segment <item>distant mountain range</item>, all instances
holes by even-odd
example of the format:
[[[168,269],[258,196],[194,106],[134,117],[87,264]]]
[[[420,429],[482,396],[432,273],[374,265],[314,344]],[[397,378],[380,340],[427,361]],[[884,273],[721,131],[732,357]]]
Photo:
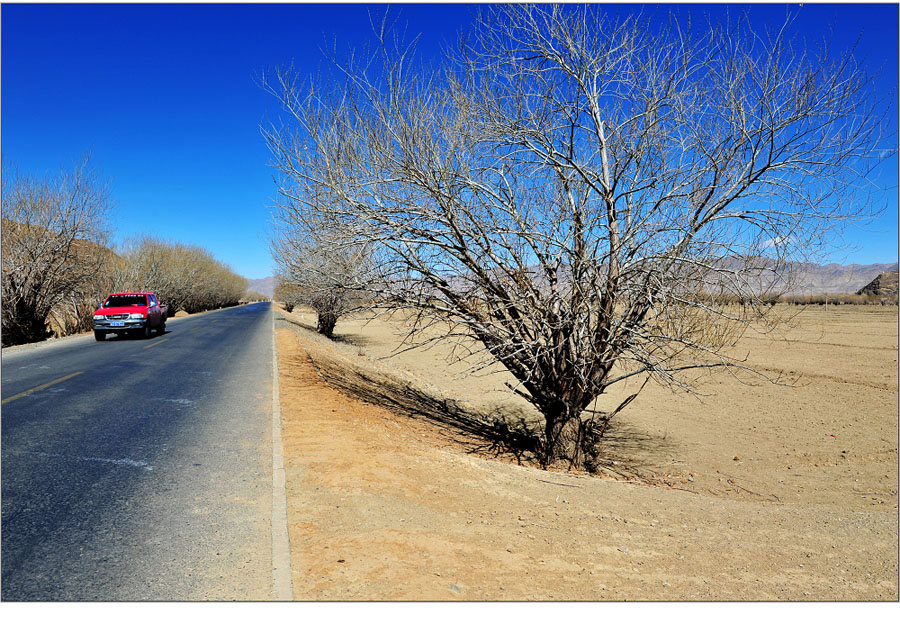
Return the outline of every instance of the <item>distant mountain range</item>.
[[[882,273],[898,270],[898,262],[890,264],[875,264],[861,265],[857,264],[843,265],[834,263],[825,265],[803,264],[796,267],[795,286],[783,294],[811,295],[826,294],[848,294],[855,293],[866,286]],[[273,298],[276,281],[272,276],[257,280],[249,280],[248,291],[254,291]]]
[[[271,276],[261,279],[252,279],[248,280],[247,292],[255,292],[271,298],[274,296],[274,291],[276,283],[275,277]]]
[[[898,270],[898,262],[890,264],[849,265],[831,264],[824,265],[804,264],[799,267],[796,276],[796,286],[788,294],[814,295],[823,294],[850,294],[855,293],[867,285],[882,273]]]

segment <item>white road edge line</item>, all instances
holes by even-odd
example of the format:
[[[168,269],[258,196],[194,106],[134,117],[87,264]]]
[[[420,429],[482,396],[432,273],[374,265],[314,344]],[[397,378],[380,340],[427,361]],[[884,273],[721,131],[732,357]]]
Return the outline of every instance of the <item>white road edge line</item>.
[[[279,393],[277,355],[275,339],[275,308],[273,303],[271,308],[272,324],[273,389],[272,424],[272,443],[273,486],[272,499],[272,544],[273,590],[276,601],[289,601],[293,600],[290,546],[287,520],[286,485],[281,428],[280,397]]]

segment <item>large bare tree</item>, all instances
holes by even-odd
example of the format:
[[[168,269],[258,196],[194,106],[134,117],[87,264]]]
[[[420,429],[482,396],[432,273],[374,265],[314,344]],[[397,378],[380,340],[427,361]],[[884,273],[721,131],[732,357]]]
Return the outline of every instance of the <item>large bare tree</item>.
[[[415,310],[411,336],[434,323],[445,324],[445,335],[476,339],[481,348],[473,358],[501,362],[519,381],[514,390],[533,403],[545,419],[542,460],[584,465],[597,432],[636,395],[602,410],[590,409],[611,385],[651,379],[690,388],[689,371],[714,366],[741,367],[728,351],[747,326],[767,317],[772,290],[794,261],[808,260],[832,242],[841,225],[865,212],[866,175],[879,146],[881,121],[869,74],[855,62],[852,50],[836,54],[826,45],[813,48],[788,36],[792,21],[757,32],[747,20],[687,26],[673,17],[665,24],[635,17],[609,19],[603,6],[486,6],[475,26],[435,72],[416,64],[413,47],[394,40],[387,25],[375,29],[380,46],[374,53],[335,62],[329,79],[305,81],[288,68],[265,82],[283,104],[288,121],[265,131],[280,177],[280,196],[295,223],[336,222],[350,241],[368,240],[377,251],[383,308]]]
[[[63,171],[55,177],[39,178],[22,175],[14,168],[4,167],[2,207],[2,344],[6,345],[37,341],[49,336],[48,318],[55,308],[88,290],[111,259],[96,246],[105,243],[107,232],[107,217],[110,201],[105,184],[99,181],[89,165],[90,160],[86,157],[70,171]]]

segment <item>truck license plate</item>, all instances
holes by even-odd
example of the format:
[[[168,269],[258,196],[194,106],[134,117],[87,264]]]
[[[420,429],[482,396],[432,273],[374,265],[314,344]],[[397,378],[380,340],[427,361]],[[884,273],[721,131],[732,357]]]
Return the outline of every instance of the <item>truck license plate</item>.
[[[113,327],[124,327],[125,323],[121,321],[118,322],[114,321],[109,324]]]

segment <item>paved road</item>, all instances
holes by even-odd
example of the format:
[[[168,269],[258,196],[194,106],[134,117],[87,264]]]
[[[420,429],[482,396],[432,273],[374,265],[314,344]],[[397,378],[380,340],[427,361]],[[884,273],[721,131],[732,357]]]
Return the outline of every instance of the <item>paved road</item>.
[[[272,321],[270,304],[260,303],[170,321],[165,335],[144,340],[110,338],[99,344],[89,335],[45,345],[4,350],[2,358],[2,600],[266,600],[272,598]]]

